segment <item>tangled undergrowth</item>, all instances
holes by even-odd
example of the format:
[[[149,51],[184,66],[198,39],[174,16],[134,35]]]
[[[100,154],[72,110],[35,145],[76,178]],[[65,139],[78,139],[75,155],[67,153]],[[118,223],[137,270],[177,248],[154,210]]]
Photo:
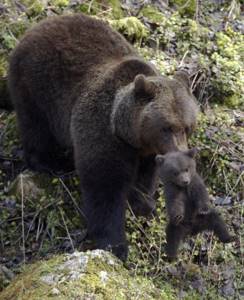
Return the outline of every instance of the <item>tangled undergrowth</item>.
[[[149,5],[130,4],[126,1],[111,0],[106,1],[28,0],[19,0],[15,1],[3,0],[0,6],[0,94],[6,87],[7,64],[9,54],[25,31],[33,24],[48,16],[81,11],[106,20],[136,45],[140,54],[153,63],[165,74],[170,75],[180,66],[189,69],[192,75],[192,88],[204,113],[200,114],[197,130],[191,140],[191,145],[199,147],[198,167],[209,188],[213,204],[220,210],[232,231],[237,237],[237,242],[230,245],[221,245],[211,234],[205,233],[194,239],[188,239],[181,249],[178,261],[174,263],[168,263],[164,258],[165,229],[165,209],[162,191],[160,187],[157,208],[158,216],[148,220],[136,218],[129,209],[127,219],[127,232],[130,243],[130,254],[127,266],[130,272],[148,277],[159,287],[166,281],[176,290],[177,297],[184,299],[240,299],[244,295],[243,276],[243,221],[244,211],[243,170],[244,115],[241,110],[244,106],[243,49],[243,25],[240,19],[242,1],[222,1],[221,5],[216,1],[205,1],[199,6],[200,1],[169,1],[171,6],[164,6],[160,0],[154,6],[148,1]],[[4,288],[21,269],[23,264],[60,252],[71,252],[79,247],[85,233],[77,178],[74,173],[58,177],[22,172],[24,168],[21,146],[17,132],[15,115],[0,111],[0,289]]]

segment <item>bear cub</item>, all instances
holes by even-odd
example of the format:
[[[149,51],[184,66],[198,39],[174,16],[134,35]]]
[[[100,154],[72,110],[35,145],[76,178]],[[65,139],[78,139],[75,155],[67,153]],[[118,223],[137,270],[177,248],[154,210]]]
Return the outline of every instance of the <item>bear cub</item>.
[[[223,219],[219,215],[216,210],[209,206],[209,196],[202,178],[196,173],[196,164],[194,158],[197,151],[195,148],[187,151],[182,151],[172,152],[165,155],[156,155],[156,161],[159,168],[159,176],[164,185],[164,190],[166,201],[166,208],[169,219],[166,229],[166,254],[169,259],[173,259],[177,257],[177,251],[182,240],[189,235],[194,235],[205,230],[213,231],[220,241],[224,243],[232,242],[234,238],[229,233]]]

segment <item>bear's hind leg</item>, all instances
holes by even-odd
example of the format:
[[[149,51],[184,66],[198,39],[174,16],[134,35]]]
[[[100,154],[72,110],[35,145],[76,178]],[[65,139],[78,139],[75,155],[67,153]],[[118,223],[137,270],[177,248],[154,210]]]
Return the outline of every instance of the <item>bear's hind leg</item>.
[[[186,237],[187,233],[187,232],[183,225],[175,225],[171,223],[169,223],[166,228],[166,246],[165,250],[166,250],[167,257],[171,260],[175,259],[177,256],[178,249],[182,240]]]
[[[34,109],[23,104],[23,105],[17,108],[17,115],[24,151],[25,159],[28,167],[34,171],[43,172],[48,172],[57,171],[62,169],[66,161],[62,153],[61,149],[50,131],[48,123],[44,115],[39,111],[37,107]]]
[[[199,215],[196,219],[195,224],[193,230],[193,234],[207,230],[213,231],[216,236],[218,237],[221,242],[226,243],[233,242],[234,238],[229,232],[225,223],[221,216],[218,213],[218,212],[213,209],[211,209],[209,213],[205,215]]]
[[[156,179],[156,170],[155,155],[139,159],[139,164],[135,182],[128,195],[128,200],[131,207],[136,216],[147,216],[151,214],[155,209],[155,201]]]

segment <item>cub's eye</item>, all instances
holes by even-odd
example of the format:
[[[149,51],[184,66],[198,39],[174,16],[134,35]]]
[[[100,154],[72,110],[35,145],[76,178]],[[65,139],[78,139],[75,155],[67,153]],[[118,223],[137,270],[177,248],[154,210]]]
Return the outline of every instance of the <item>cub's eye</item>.
[[[187,168],[186,167],[185,172],[188,172],[190,170]]]
[[[170,133],[171,132],[171,128],[169,126],[168,128],[164,128],[163,131],[166,133]]]

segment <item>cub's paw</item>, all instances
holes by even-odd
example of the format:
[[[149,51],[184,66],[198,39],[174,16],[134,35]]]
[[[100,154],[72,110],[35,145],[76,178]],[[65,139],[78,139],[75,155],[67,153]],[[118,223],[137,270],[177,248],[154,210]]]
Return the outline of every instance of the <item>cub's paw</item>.
[[[182,214],[178,214],[172,217],[172,222],[174,225],[178,225],[179,224],[183,221],[184,217],[184,215]]]
[[[167,262],[171,262],[169,263],[176,261],[177,260],[177,256],[168,256],[168,255],[164,257],[164,260]]]
[[[165,249],[166,255],[164,256],[164,260],[169,262],[173,262],[173,261],[177,260],[177,251],[175,249],[171,249],[171,247],[167,244],[166,243]]]
[[[224,238],[222,238],[221,242],[226,243],[238,242],[237,241],[237,237],[233,235],[230,235]]]
[[[198,210],[198,214],[201,215],[207,215],[210,211],[210,210],[208,206],[202,206],[204,207],[200,207]]]

